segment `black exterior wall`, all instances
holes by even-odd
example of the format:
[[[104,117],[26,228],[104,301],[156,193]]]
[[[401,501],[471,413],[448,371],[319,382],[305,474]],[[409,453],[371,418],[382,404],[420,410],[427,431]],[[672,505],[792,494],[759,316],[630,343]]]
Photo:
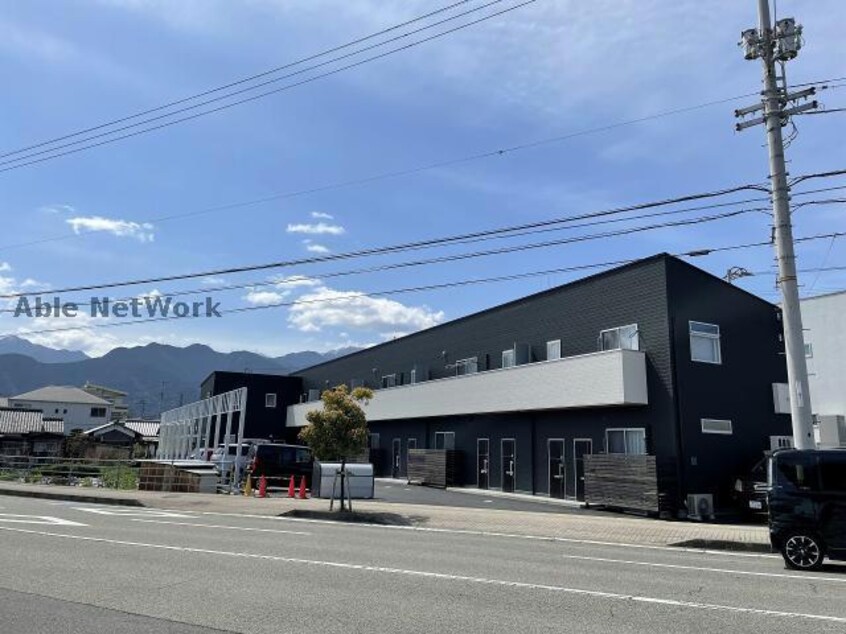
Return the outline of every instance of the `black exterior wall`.
[[[343,383],[381,388],[381,376],[395,374],[398,386],[409,382],[412,368],[416,368],[418,381],[454,376],[456,360],[477,356],[480,372],[501,367],[501,351],[515,347],[529,349],[528,362],[546,360],[546,342],[560,339],[562,358],[597,351],[600,330],[637,324],[641,349],[646,353],[648,405],[428,418],[370,422],[371,432],[379,434],[381,475],[390,474],[392,439],[401,439],[401,474],[406,472],[408,438],[416,438],[418,448],[434,448],[436,431],[454,431],[456,448],[460,453],[459,482],[475,485],[477,439],[490,439],[490,487],[501,487],[501,440],[513,437],[516,445],[516,490],[543,494],[549,492],[548,440],[564,439],[567,496],[574,496],[574,439],[590,439],[595,453],[606,451],[607,428],[645,428],[648,452],[677,466],[678,478],[662,486],[683,502],[685,493],[714,493],[718,504],[724,503],[731,480],[760,458],[769,445],[769,436],[790,434],[789,417],[773,413],[772,383],[787,380],[776,307],[672,256],[662,254],[456,320],[300,371],[302,394]],[[688,322],[692,320],[717,324],[721,330],[722,365],[691,361]],[[733,435],[703,434],[701,418],[732,420]]]
[[[789,415],[775,413],[772,383],[787,383],[780,312],[776,306],[730,285],[693,266],[671,258],[668,262],[668,286],[671,333],[674,351],[673,362],[676,378],[681,443],[684,457],[682,472],[683,485],[689,493],[712,492],[724,497],[738,474],[745,474],[762,456],[762,451],[769,448],[769,435],[792,435]],[[688,324],[690,320],[720,325],[722,363],[718,365],[691,361]],[[702,418],[732,421],[733,434],[727,435],[702,433]],[[726,499],[714,500],[725,506]]]
[[[299,377],[263,374],[217,371],[212,373],[201,383],[201,398],[206,398],[244,387],[247,388],[247,399],[244,438],[263,438],[286,442],[292,431],[285,426],[286,407],[297,402],[302,391],[302,381]],[[265,396],[272,393],[276,395],[277,404],[275,408],[266,407]],[[237,413],[232,422],[233,434],[237,431],[239,421]],[[221,437],[217,441],[222,443],[222,436],[225,432],[221,428]]]

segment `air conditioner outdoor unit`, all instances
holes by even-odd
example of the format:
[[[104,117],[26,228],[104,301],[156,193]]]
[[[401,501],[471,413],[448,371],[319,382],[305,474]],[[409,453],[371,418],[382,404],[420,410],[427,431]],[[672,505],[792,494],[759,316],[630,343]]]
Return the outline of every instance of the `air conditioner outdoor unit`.
[[[688,517],[693,519],[704,520],[714,518],[713,494],[689,494],[687,497]]]

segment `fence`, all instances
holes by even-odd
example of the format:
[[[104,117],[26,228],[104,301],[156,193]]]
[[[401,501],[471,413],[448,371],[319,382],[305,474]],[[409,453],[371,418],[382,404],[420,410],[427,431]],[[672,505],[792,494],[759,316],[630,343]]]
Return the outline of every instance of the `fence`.
[[[407,481],[431,486],[444,488],[454,485],[456,481],[457,463],[458,452],[451,450],[421,449],[410,449],[408,452]]]
[[[673,495],[675,480],[675,468],[671,462],[657,461],[654,455],[593,454],[584,456],[585,503],[609,507],[628,509],[657,514],[672,514],[675,510],[675,501]]]
[[[0,481],[22,482],[40,484],[68,485],[73,486],[133,490],[138,489],[140,462],[136,460],[108,460],[50,457],[0,455]]]

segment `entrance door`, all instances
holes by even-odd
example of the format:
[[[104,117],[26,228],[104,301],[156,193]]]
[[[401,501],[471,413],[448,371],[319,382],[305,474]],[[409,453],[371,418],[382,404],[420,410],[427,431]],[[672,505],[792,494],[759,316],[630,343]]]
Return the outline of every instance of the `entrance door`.
[[[565,495],[565,470],[564,439],[548,439],[548,462],[549,496],[555,498],[563,498]]]
[[[592,454],[592,439],[574,439],[574,461],[575,483],[575,491],[576,499],[580,501],[584,501],[584,455],[588,454]]]
[[[514,439],[503,439],[501,442],[501,485],[502,491],[511,492],[515,491],[516,467],[516,443]]]
[[[489,489],[489,469],[490,447],[489,439],[480,437],[477,441],[477,486],[481,489]]]
[[[392,441],[392,465],[391,478],[399,478],[401,473],[401,440],[395,437]]]

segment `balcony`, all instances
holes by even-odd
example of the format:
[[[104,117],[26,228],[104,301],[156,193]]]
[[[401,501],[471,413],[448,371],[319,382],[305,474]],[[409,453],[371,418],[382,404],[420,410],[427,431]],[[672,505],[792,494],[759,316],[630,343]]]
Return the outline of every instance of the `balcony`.
[[[611,350],[459,376],[428,381],[374,391],[374,397],[365,408],[368,421],[375,421],[461,415],[636,405],[648,405],[645,352],[631,350]],[[307,424],[306,412],[320,407],[318,401],[289,406],[287,412],[287,427],[300,427]]]

